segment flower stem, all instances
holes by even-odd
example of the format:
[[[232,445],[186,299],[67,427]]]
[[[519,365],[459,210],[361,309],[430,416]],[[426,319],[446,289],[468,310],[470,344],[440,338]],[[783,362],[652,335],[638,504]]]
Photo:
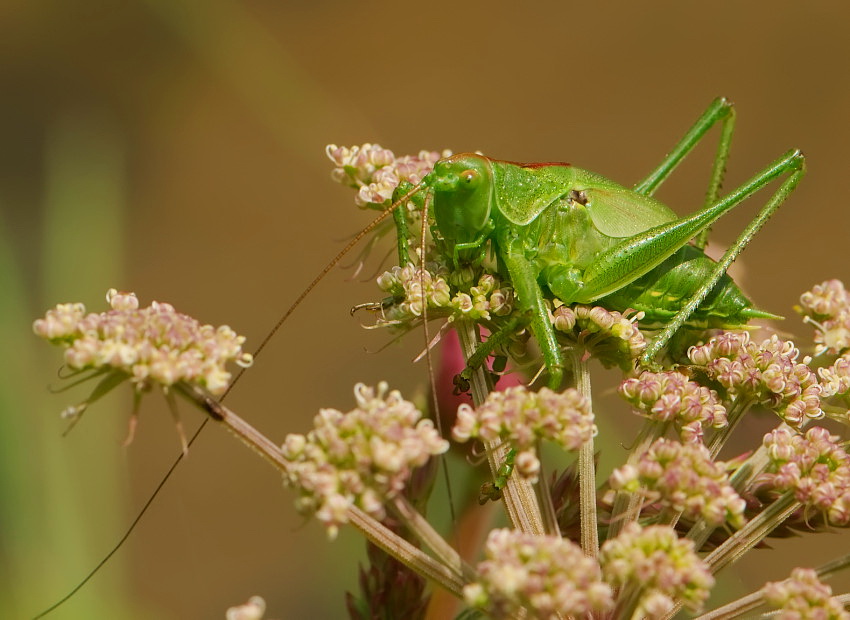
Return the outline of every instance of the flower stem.
[[[705,614],[698,616],[695,620],[723,620],[741,617],[741,614],[748,612],[758,607],[764,600],[763,590],[760,589],[747,595]],[[850,566],[850,553],[821,566],[817,570],[818,577],[822,580],[829,578],[835,573]],[[845,602],[850,595],[843,595]]]
[[[581,516],[581,545],[586,556],[597,557],[599,550],[597,518],[596,478],[594,457],[595,445],[592,437],[582,445],[579,454],[580,512]],[[574,373],[576,389],[592,403],[590,376],[586,360],[582,357],[583,351],[575,348],[570,350],[570,359]]]
[[[356,527],[373,543],[420,575],[439,584],[458,597],[462,597],[462,590],[465,583],[459,572],[460,567],[455,564],[454,568],[431,557],[355,506],[347,508],[347,518]],[[179,384],[175,386],[178,392],[207,413],[212,420],[222,424],[235,435],[267,461],[282,472],[288,471],[289,463],[277,445],[235,413],[206,394],[201,388],[186,384]]]
[[[715,574],[730,564],[738,560],[787,519],[800,505],[792,491],[786,493],[777,499],[743,527],[727,539],[704,559],[712,574]],[[666,620],[673,618],[684,605],[680,600],[664,618]],[[732,616],[724,615],[719,617],[727,618]]]
[[[616,493],[612,509],[611,520],[608,531],[607,540],[614,539],[624,526],[632,521],[636,521],[639,516],[638,506],[642,500],[641,494],[621,490]],[[647,419],[642,426],[627,459],[627,464],[635,465],[654,441],[664,434],[668,424]]]
[[[767,450],[762,443],[743,463],[730,478],[729,482],[736,491],[740,493],[744,489],[748,487],[753,480],[765,470],[769,463]],[[685,536],[694,542],[695,548],[700,549],[714,532],[717,527],[706,523],[704,519],[699,519],[691,528]],[[779,427],[789,427],[783,422]]]
[[[456,574],[450,567],[432,558],[410,543],[397,535],[360,509],[353,506],[347,510],[347,515],[351,523],[356,527],[373,543],[420,575],[442,586],[456,596],[462,599],[462,591],[465,584],[462,578]]]
[[[742,419],[752,404],[752,401],[736,398],[732,407],[728,412],[727,425],[718,431],[711,439],[708,445],[708,448],[712,458],[716,458],[723,446]]]
[[[752,610],[760,606],[763,602],[763,592],[759,590],[699,616],[694,620],[730,620],[734,618],[740,618],[743,614]]]
[[[503,498],[508,516],[513,526],[522,532],[540,535],[544,533],[543,519],[532,483],[518,476],[510,476],[503,491]],[[474,324],[468,321],[456,321],[455,325],[465,360],[470,359],[475,352],[479,340]],[[484,366],[472,369],[471,383],[474,406],[481,406],[492,388]],[[504,462],[510,447],[503,441],[485,442],[485,448],[492,475],[496,477],[498,470]]]
[[[443,564],[451,569],[454,574],[461,577],[468,582],[474,580],[476,575],[472,567],[465,563],[457,552],[410,503],[404,496],[397,496],[392,503],[395,513],[409,530],[415,535],[430,549]]]
[[[547,478],[545,469],[541,461],[539,480],[542,481],[538,486],[538,498],[544,523],[544,528],[547,535],[553,535],[560,536],[561,534],[558,519],[552,499],[552,495],[550,487],[546,482]],[[540,453],[538,445],[538,454]]]
[[[819,579],[829,579],[837,573],[850,567],[850,554],[846,554],[825,564],[816,569]]]
[[[789,491],[777,499],[709,554],[705,559],[712,573],[715,574],[730,564],[736,561],[772,532],[777,527],[785,521],[796,509],[800,507],[800,503],[795,499],[793,491]]]

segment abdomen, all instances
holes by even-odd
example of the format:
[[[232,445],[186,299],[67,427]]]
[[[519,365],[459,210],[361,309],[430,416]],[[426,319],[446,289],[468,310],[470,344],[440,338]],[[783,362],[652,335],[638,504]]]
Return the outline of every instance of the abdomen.
[[[618,291],[599,300],[598,305],[622,312],[629,308],[646,312],[646,322],[666,322],[687,302],[706,279],[717,264],[698,249],[689,245],[682,248],[660,265],[642,277]],[[752,318],[764,314],[754,309],[752,303],[728,275],[724,274],[720,280],[687,322],[701,327],[726,328],[744,325]]]

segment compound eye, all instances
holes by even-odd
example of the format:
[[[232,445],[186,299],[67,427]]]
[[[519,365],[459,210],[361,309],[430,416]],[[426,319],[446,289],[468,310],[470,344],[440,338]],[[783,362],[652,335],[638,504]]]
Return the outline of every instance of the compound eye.
[[[460,179],[462,183],[466,185],[471,187],[477,185],[480,180],[480,173],[472,169],[468,169],[463,171],[460,175]]]

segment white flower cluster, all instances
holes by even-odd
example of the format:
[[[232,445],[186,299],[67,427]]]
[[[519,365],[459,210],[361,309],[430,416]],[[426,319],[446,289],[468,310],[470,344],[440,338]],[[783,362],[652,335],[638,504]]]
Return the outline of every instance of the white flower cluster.
[[[329,536],[335,538],[339,525],[348,522],[347,510],[354,505],[380,520],[385,516],[384,503],[401,493],[415,468],[424,465],[432,455],[443,454],[450,445],[439,436],[431,420],[425,419],[413,404],[403,399],[398,391],[388,391],[388,384],[381,382],[376,389],[360,384],[355,385],[356,408],[347,413],[332,409],[322,409],[314,419],[314,429],[306,435],[288,434],[282,449],[285,457],[290,463],[284,482],[299,490],[301,495],[296,504],[300,512],[316,515],[327,527]]]
[[[664,618],[679,601],[688,609],[696,610],[701,607],[714,584],[714,580],[708,568],[695,552],[693,542],[686,539],[680,539],[674,529],[668,526],[653,526],[642,528],[635,522],[628,524],[616,538],[605,542],[600,551],[599,560],[607,582],[616,586],[627,586],[640,601],[639,608],[631,618]]]
[[[636,324],[645,315],[641,312],[632,314],[613,311],[597,306],[593,307],[580,305],[570,306],[563,305],[559,300],[555,300],[555,308],[550,317],[556,331],[564,336],[572,343],[578,344],[589,351],[607,367],[619,366],[626,370],[632,367],[633,361],[638,358],[647,346],[646,340]]]
[[[489,320],[491,315],[502,316],[509,314],[512,309],[512,294],[510,290],[500,288],[497,279],[489,274],[484,274],[480,277],[476,286],[470,287],[469,293],[459,292],[452,296],[450,286],[444,276],[408,264],[403,267],[396,266],[379,276],[378,285],[380,289],[402,300],[392,306],[385,317],[390,321],[404,321],[421,317],[423,312],[423,301],[427,303],[428,310],[447,310],[451,312],[450,318],[479,319]]]
[[[326,147],[326,154],[336,166],[331,174],[333,180],[357,189],[358,191],[355,201],[358,206],[381,205],[392,198],[393,193],[402,179],[416,185],[426,174],[432,170],[435,163],[440,159],[451,155],[451,151],[421,151],[416,155],[397,157],[389,150],[377,144],[366,143],[360,146],[342,147],[332,144]]]
[[[676,512],[683,512],[689,519],[701,518],[711,525],[719,526],[728,521],[734,528],[743,525],[746,503],[735,491],[729,483],[725,463],[713,461],[706,447],[698,443],[685,444],[659,437],[634,465],[626,465],[615,470],[611,477],[612,488],[625,490],[646,495],[652,501],[658,500]]]
[[[842,526],[850,523],[850,457],[838,437],[822,427],[812,427],[803,434],[796,433],[787,428],[780,427],[766,434],[763,441],[770,460],[768,470],[760,476],[761,483],[780,492],[793,491],[797,500],[810,508],[823,512],[831,524]]]
[[[798,361],[799,353],[793,342],[781,340],[775,335],[759,344],[751,341],[749,332],[727,332],[711,339],[707,344],[689,349],[688,356],[694,364],[704,368],[709,377],[719,382],[731,395],[753,399],[775,411],[789,425],[798,427],[807,419],[820,419],[824,414],[820,405],[821,387],[814,372],[807,364],[808,360]]]
[[[850,294],[840,280],[832,279],[815,286],[800,297],[801,305],[795,309],[804,316],[804,320],[815,326],[816,355],[826,354],[840,354],[850,347]]]
[[[818,578],[816,570],[803,568],[795,568],[792,572],[791,577],[783,581],[767,583],[762,590],[765,601],[771,606],[781,611],[775,616],[780,620],[797,620],[803,618],[822,618],[826,620],[850,620],[850,614],[845,609],[841,602],[832,596],[832,590],[830,586],[821,582]]]
[[[527,471],[532,482],[540,468],[535,446],[540,439],[550,440],[568,450],[576,450],[597,433],[589,401],[574,388],[570,388],[561,393],[557,393],[545,387],[536,393],[523,386],[516,386],[501,392],[491,392],[483,404],[476,409],[467,404],[460,405],[452,435],[456,441],[463,442],[476,437],[489,442],[506,441],[519,450],[515,461],[524,465],[517,468],[520,473]]]
[[[525,534],[515,530],[499,529],[490,532],[485,547],[485,559],[476,567],[480,579],[464,587],[464,597],[470,606],[485,610],[495,618],[511,617],[525,609],[535,618],[591,617],[594,611],[607,611],[613,606],[612,588],[603,582],[600,567],[594,559],[586,557],[578,545],[561,537]]]
[[[241,350],[245,339],[226,326],[203,325],[189,316],[179,313],[170,304],[154,302],[147,308],[141,308],[134,293],[122,293],[110,288],[106,298],[112,309],[108,312],[87,314],[83,304],[61,304],[46,313],[45,317],[34,322],[33,328],[35,333],[51,342],[65,347],[65,360],[70,368],[77,370],[110,368],[126,373],[138,389],[145,389],[153,383],[169,386],[182,381],[199,384],[215,395],[223,393],[232,376],[225,366],[229,360],[246,367],[252,363],[251,355]]]

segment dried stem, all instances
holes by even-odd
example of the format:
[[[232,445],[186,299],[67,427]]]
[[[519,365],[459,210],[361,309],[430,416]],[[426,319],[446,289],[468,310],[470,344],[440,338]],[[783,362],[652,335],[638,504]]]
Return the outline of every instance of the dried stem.
[[[347,509],[348,520],[374,544],[403,563],[418,574],[439,584],[457,596],[462,598],[462,591],[465,581],[460,575],[461,567],[457,564],[450,565],[439,562],[393,532],[378,521],[357,507],[352,506]],[[200,388],[192,385],[180,384],[177,388],[178,392],[201,408],[215,421],[220,423],[266,460],[282,472],[287,471],[288,463],[278,446],[232,411],[209,396]]]
[[[752,402],[736,398],[733,402],[733,406],[728,412],[727,425],[718,431],[712,438],[708,446],[712,458],[716,458],[722,448],[732,433],[737,427],[752,404]]]
[[[503,491],[503,499],[510,521],[515,528],[523,532],[542,535],[545,530],[540,509],[533,486],[530,482],[518,476],[510,476]],[[465,359],[469,359],[474,354],[478,341],[475,325],[467,321],[456,321],[455,325]],[[485,368],[481,366],[473,369],[471,380],[473,403],[479,407],[484,401],[491,388]],[[492,475],[496,476],[498,470],[506,459],[509,446],[500,441],[485,442],[485,448]]]
[[[579,473],[581,517],[581,546],[587,556],[596,557],[599,551],[598,529],[597,525],[596,482],[595,463],[594,459],[595,445],[592,437],[582,445],[579,454]],[[587,363],[578,349],[570,349],[570,359],[575,378],[576,389],[592,403],[590,376]]]
[[[393,499],[392,506],[396,514],[408,529],[434,553],[441,562],[451,569],[453,573],[468,582],[474,580],[476,576],[472,567],[465,563],[457,552],[410,503],[406,498],[400,496]]]
[[[730,603],[697,617],[696,620],[724,620],[738,618],[743,614],[759,607],[764,602],[763,592],[759,590]]]
[[[641,496],[637,493],[621,490],[616,493],[612,509],[611,520],[608,532],[607,539],[614,539],[626,524],[637,520],[639,513],[638,508],[642,500]],[[627,459],[627,464],[635,465],[653,442],[664,434],[668,424],[647,419],[642,426]]]
[[[850,567],[850,554],[846,554],[829,562],[821,566],[817,570],[817,574],[820,579],[829,579],[837,573]]]
[[[736,561],[772,532],[777,527],[787,519],[801,505],[795,498],[792,490],[781,496],[761,512],[709,554],[705,559],[712,573],[715,574],[730,564]]]
[[[698,616],[696,620],[724,620],[741,617],[741,615],[756,608],[764,602],[764,590],[760,589],[747,595],[705,614]],[[827,579],[836,573],[850,566],[850,554],[847,554],[816,569],[818,577],[822,580]],[[850,593],[834,597],[846,605],[850,597]]]

